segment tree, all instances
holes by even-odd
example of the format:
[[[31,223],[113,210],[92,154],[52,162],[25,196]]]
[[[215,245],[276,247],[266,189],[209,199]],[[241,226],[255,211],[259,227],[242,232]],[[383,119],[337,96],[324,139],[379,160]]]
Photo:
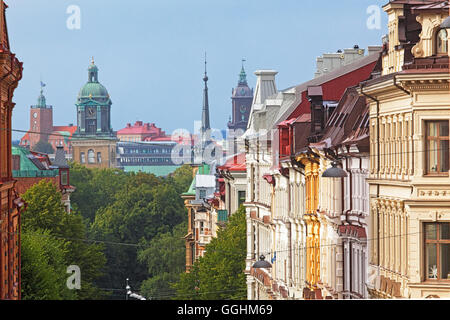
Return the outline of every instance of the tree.
[[[106,261],[104,254],[102,252],[103,246],[86,242],[86,227],[83,222],[81,215],[74,211],[69,214],[65,211],[61,201],[61,194],[53,183],[49,181],[41,180],[38,184],[34,185],[25,192],[22,197],[28,205],[26,211],[22,213],[22,232],[31,236],[42,231],[47,232],[41,238],[49,235],[58,240],[63,242],[65,250],[63,255],[64,259],[58,261],[66,271],[67,266],[74,265],[79,266],[82,274],[81,279],[81,290],[76,290],[76,295],[78,299],[99,299],[103,294],[100,290],[96,289],[93,283],[97,278],[101,276],[101,271]]]
[[[40,140],[32,149],[32,151],[48,154],[54,154],[55,152],[55,151],[51,144],[46,141],[42,140]]]
[[[146,264],[148,271],[148,279],[144,280],[141,287],[141,294],[145,296],[154,299],[165,300],[175,295],[175,290],[172,285],[179,280],[179,274],[185,270],[185,243],[184,238],[187,228],[187,223],[183,222],[175,227],[172,232],[163,233],[158,235],[150,241],[143,241],[142,245],[145,249],[140,250],[138,254],[138,260],[142,263]]]
[[[177,292],[176,298],[186,300],[241,300],[246,298],[246,283],[244,271],[245,267],[246,245],[246,221],[245,210],[242,205],[239,210],[231,216],[229,221],[225,228],[219,230],[216,237],[206,247],[206,251],[205,255],[195,262],[191,272],[181,274],[180,279],[174,286]]]
[[[71,300],[76,299],[76,295],[74,291],[68,289],[66,285],[66,279],[67,275],[65,265],[65,257],[67,253],[66,243],[51,236],[50,231],[38,230],[31,232],[26,231],[21,233],[21,276],[22,300]]]

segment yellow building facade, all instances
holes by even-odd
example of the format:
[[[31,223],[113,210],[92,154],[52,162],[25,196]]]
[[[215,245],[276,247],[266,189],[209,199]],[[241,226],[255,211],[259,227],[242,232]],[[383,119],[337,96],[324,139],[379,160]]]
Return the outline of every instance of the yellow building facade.
[[[309,287],[309,289],[314,290],[318,288],[317,286],[320,280],[320,220],[317,212],[319,196],[319,185],[320,163],[319,159],[309,154],[302,154],[295,159],[304,166],[306,201],[306,211],[303,217],[306,225],[306,283]]]

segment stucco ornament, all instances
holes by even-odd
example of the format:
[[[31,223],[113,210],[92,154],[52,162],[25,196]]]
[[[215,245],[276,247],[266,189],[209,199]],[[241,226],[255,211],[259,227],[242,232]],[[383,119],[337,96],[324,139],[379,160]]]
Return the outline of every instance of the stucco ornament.
[[[412,49],[412,53],[415,58],[419,58],[431,56],[434,54],[434,37],[436,33],[440,28],[440,26],[443,21],[441,16],[436,14],[432,15],[417,16],[416,19],[422,26],[422,31],[420,34],[420,40]]]

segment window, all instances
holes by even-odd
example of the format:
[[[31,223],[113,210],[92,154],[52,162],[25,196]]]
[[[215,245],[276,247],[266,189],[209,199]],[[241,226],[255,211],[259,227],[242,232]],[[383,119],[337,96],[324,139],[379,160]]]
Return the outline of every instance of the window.
[[[90,149],[89,151],[88,149],[88,163],[93,164],[91,163],[95,163],[95,155],[94,150]]]
[[[447,54],[448,52],[448,36],[447,31],[446,29],[442,29],[438,31],[436,38],[436,52],[438,55],[441,54]]]
[[[424,223],[425,233],[425,278],[428,280],[450,280],[450,223]]]
[[[202,190],[204,189],[200,190],[199,191],[199,198],[201,199],[205,199],[206,197],[206,190]]]
[[[20,155],[12,155],[13,169],[14,170],[20,170]]]
[[[244,191],[238,191],[238,207],[239,207],[245,202],[246,198],[246,192]]]
[[[448,175],[449,167],[449,125],[448,121],[431,121],[426,123],[427,136],[426,147],[426,151],[427,157],[426,161],[427,168],[426,172],[430,175]]]
[[[97,162],[100,163],[102,162],[101,153],[102,152],[97,152]]]
[[[85,154],[86,153],[82,152],[80,154],[80,161],[83,165],[85,162]]]
[[[65,171],[61,171],[61,185],[66,186],[64,185],[68,185],[68,172],[64,170]]]

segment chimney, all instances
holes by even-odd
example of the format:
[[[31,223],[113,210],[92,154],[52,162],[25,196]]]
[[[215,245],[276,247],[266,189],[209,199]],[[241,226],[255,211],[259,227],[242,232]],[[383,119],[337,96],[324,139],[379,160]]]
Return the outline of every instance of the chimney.
[[[266,99],[266,98],[275,94],[278,92],[276,87],[275,76],[279,73],[274,70],[259,70],[254,72],[257,77],[256,89],[256,93],[253,100],[253,104],[262,105]]]
[[[368,54],[370,55],[375,54],[379,54],[380,52],[383,48],[382,46],[368,46]]]

